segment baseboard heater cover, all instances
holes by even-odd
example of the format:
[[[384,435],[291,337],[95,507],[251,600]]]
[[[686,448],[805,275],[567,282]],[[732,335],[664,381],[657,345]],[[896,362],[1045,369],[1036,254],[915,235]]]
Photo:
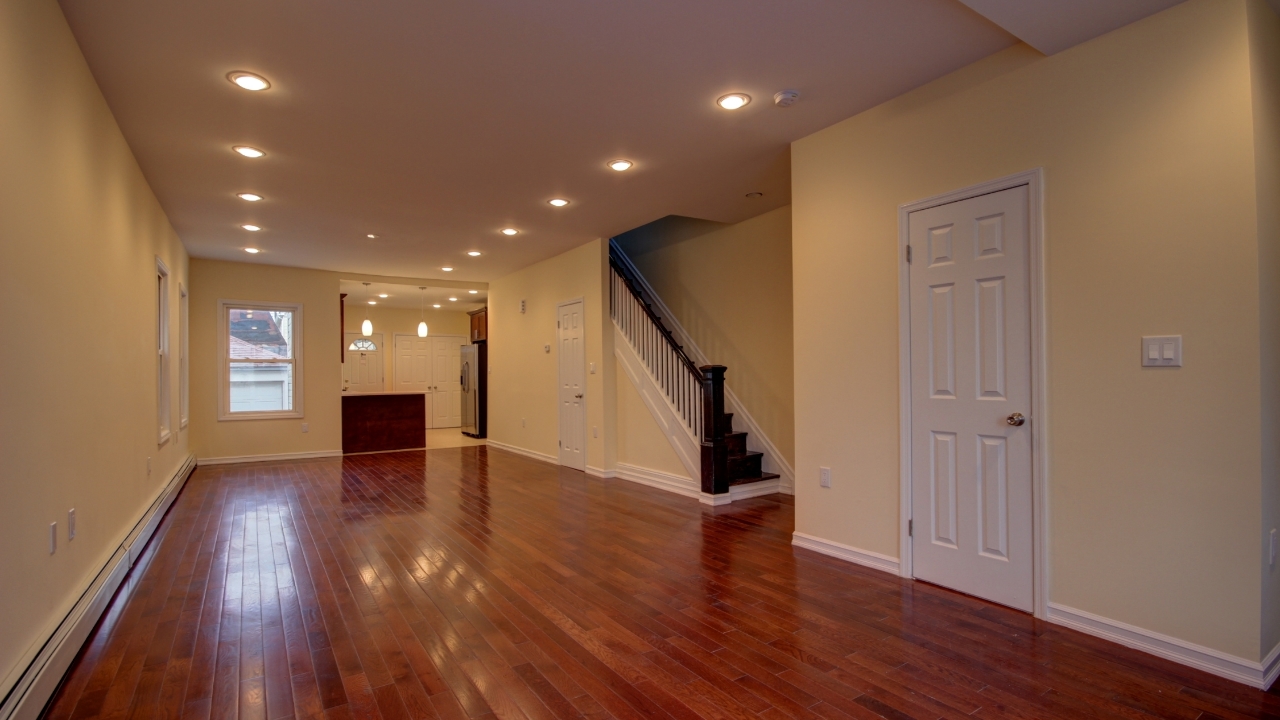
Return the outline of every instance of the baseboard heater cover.
[[[81,595],[79,599],[39,649],[0,702],[0,720],[38,720],[63,681],[64,677],[122,583],[136,563],[196,466],[195,457],[189,456]]]

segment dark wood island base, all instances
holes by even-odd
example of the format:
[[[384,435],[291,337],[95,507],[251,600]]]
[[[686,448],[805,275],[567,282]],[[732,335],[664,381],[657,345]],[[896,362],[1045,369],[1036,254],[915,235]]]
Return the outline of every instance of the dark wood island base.
[[[425,395],[421,393],[368,393],[342,395],[342,450],[344,454],[423,449],[426,445],[426,422]]]

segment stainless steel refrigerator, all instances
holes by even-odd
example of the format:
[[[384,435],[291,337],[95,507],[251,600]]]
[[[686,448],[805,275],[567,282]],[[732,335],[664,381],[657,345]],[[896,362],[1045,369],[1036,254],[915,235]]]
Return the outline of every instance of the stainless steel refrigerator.
[[[466,435],[476,438],[485,438],[487,433],[487,348],[486,343],[478,343],[461,347],[462,374],[462,420],[461,431]]]

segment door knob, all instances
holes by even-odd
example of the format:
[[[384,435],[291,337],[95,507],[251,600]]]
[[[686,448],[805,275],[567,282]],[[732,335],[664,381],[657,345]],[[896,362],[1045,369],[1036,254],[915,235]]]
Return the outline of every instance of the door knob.
[[[579,399],[583,398],[583,394],[577,394],[576,393],[575,398]]]
[[[1008,425],[1013,426],[1021,426],[1025,424],[1026,418],[1021,413],[1015,412],[1008,416],[1006,420]]]

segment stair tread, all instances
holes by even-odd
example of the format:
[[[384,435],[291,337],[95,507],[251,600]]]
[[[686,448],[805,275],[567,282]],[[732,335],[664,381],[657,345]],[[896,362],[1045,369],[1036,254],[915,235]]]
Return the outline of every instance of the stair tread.
[[[763,457],[763,453],[755,451],[748,451],[742,454],[731,455],[727,456],[731,459],[759,457]]]
[[[780,478],[779,474],[766,472],[761,474],[760,476],[734,479],[729,481],[729,485],[733,486],[758,482]]]

